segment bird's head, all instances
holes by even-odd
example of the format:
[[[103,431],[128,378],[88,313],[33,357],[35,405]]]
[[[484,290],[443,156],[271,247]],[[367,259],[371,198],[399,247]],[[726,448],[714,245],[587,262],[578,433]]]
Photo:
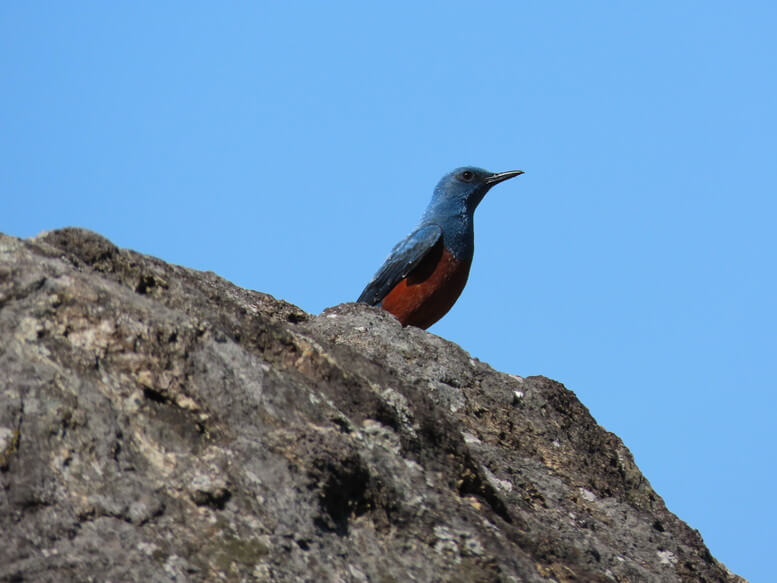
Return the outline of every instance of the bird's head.
[[[473,167],[460,167],[445,175],[436,186],[432,202],[434,206],[473,212],[485,195],[494,185],[524,173],[519,170],[494,173],[481,168]]]

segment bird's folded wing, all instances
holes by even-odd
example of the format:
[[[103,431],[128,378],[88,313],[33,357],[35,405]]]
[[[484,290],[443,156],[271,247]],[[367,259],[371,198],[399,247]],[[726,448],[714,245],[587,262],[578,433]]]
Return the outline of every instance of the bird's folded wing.
[[[398,283],[411,272],[434,246],[443,234],[441,228],[436,225],[426,225],[414,231],[394,247],[386,261],[360,295],[357,301],[377,306],[394,287]]]

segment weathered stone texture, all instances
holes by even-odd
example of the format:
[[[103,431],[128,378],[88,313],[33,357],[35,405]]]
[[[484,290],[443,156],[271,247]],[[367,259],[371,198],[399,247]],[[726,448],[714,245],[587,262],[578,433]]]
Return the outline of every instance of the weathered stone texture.
[[[25,241],[0,235],[0,581],[127,581],[434,582],[606,582],[741,581],[713,558],[697,533],[668,511],[619,439],[599,426],[570,390],[544,377],[521,378],[497,372],[442,338],[400,324],[379,309],[347,303],[315,317],[264,294],[241,289],[209,272],[197,272],[116,247],[96,233],[65,228]]]

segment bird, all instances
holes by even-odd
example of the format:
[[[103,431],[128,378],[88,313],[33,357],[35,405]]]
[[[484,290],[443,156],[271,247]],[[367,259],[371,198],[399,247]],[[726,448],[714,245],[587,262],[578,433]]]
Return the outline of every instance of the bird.
[[[497,184],[524,173],[521,169],[494,173],[482,168],[468,166],[458,168],[443,176],[435,187],[432,197],[417,226],[410,234],[395,245],[384,263],[364,289],[357,301],[382,308],[396,317],[402,325],[426,329],[444,316],[456,302],[467,281],[474,251],[474,232],[473,223],[474,211],[490,189]]]

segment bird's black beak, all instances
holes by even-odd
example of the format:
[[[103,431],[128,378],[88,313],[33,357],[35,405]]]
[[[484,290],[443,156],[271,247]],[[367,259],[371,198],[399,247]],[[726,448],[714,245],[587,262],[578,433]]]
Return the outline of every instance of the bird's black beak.
[[[507,171],[493,174],[489,176],[485,179],[486,184],[490,185],[494,185],[501,182],[520,175],[524,173],[524,171],[516,170],[511,171]]]

